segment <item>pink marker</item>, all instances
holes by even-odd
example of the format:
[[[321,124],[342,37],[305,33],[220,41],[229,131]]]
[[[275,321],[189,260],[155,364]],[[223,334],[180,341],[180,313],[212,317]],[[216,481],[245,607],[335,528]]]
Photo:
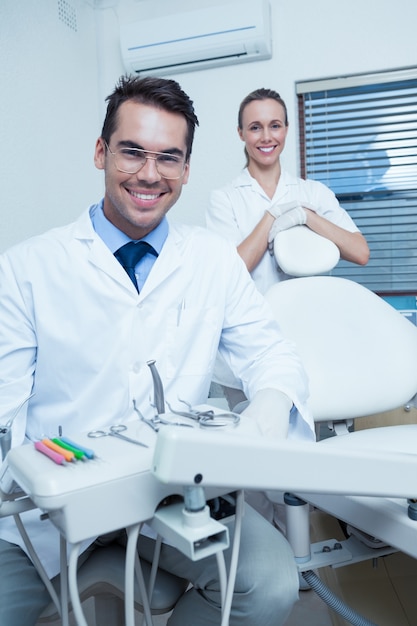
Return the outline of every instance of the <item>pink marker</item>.
[[[66,465],[66,461],[63,455],[60,454],[47,447],[45,444],[40,441],[34,443],[35,449],[47,456],[58,465]]]

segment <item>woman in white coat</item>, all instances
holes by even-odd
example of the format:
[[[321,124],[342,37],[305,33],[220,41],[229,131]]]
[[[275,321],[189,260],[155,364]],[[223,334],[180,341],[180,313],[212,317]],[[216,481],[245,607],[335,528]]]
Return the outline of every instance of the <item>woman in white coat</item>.
[[[248,94],[240,104],[238,116],[238,133],[245,146],[246,166],[236,179],[222,188],[212,191],[206,215],[206,222],[209,229],[220,234],[236,245],[239,254],[244,261],[259,291],[264,295],[273,284],[289,277],[278,266],[274,255],[269,252],[276,234],[280,231],[302,224],[335,243],[339,250],[341,258],[362,265],[366,264],[369,258],[369,249],[366,241],[348,214],[339,204],[333,192],[320,182],[298,178],[281,168],[280,158],[284,149],[289,125],[286,104],[275,90],[260,88]],[[240,385],[220,354],[215,367],[214,381],[221,384],[231,407],[246,399]]]
[[[277,265],[275,259],[268,251],[268,241],[272,241],[275,233],[299,224],[305,224],[314,231],[335,243],[339,249],[341,258],[362,265],[367,264],[369,253],[367,242],[345,210],[341,207],[332,191],[320,182],[300,179],[282,169],[280,159],[284,149],[289,126],[286,104],[275,90],[261,88],[249,93],[241,103],[238,115],[238,135],[245,145],[246,166],[242,173],[225,187],[212,191],[206,217],[208,228],[219,233],[235,244],[260,292],[264,293],[276,282],[286,277]]]

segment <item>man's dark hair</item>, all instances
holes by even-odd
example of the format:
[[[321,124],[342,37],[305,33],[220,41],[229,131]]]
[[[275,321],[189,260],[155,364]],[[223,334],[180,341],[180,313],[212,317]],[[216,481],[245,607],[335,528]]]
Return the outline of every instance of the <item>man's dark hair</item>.
[[[195,128],[199,123],[195,113],[192,101],[175,80],[148,76],[143,78],[131,76],[122,76],[114,90],[106,99],[108,103],[107,110],[101,134],[102,138],[109,144],[111,136],[115,131],[117,126],[117,114],[120,106],[125,102],[131,100],[135,102],[156,107],[166,111],[183,115],[187,121],[186,153],[187,162],[191,154]]]

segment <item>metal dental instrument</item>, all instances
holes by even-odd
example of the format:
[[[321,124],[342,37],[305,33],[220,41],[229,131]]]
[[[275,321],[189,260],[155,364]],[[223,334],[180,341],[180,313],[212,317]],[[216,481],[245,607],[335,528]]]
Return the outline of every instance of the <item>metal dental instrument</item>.
[[[36,393],[31,393],[30,395],[23,400],[17,408],[12,416],[8,421],[5,426],[5,428],[10,428],[12,425],[14,420],[25,403],[29,401],[29,399],[33,397]]]
[[[122,424],[117,425],[113,425],[107,430],[94,430],[89,432],[88,436],[92,438],[98,438],[108,436],[114,436],[124,440],[128,442],[148,448],[149,446],[137,440],[131,438],[125,435],[121,434],[123,431],[128,430],[126,426]]]
[[[142,413],[140,411],[137,406],[136,401],[137,400],[133,399],[133,406],[135,411],[138,415],[141,420],[142,421],[149,426],[156,432],[158,432],[159,428],[154,418],[150,420],[146,419]]]
[[[150,360],[146,362],[151,371],[154,387],[154,403],[150,405],[156,409],[156,415],[150,420],[145,419],[135,405],[134,400],[134,408],[143,421],[157,432],[158,432],[160,424],[190,427],[191,425],[184,422],[173,422],[162,418],[161,415],[165,413],[165,403],[169,408],[171,413],[197,421],[201,427],[223,427],[230,424],[235,425],[240,422],[240,415],[230,412],[218,413],[216,414],[213,410],[199,411],[194,410],[191,405],[187,402],[178,398],[179,401],[183,403],[188,407],[188,411],[176,411],[165,401],[164,394],[163,385],[155,364],[155,360]]]
[[[164,419],[160,414],[156,414],[153,419],[159,424],[166,425],[170,425],[186,427],[192,427],[192,425],[184,422],[168,420],[169,419]],[[150,405],[153,406],[155,405]]]
[[[193,409],[192,405],[186,401],[179,398],[177,399],[188,407],[188,411],[176,411],[166,402],[171,412],[196,421],[203,427],[223,427],[231,424],[234,425],[238,424],[240,420],[240,415],[236,413],[230,412],[215,413],[213,410],[200,411]]]
[[[186,427],[190,425],[182,422],[174,422],[163,419],[161,415],[165,413],[165,401],[162,381],[155,364],[155,360],[150,360],[146,362],[150,369],[153,379],[154,395],[154,403],[150,405],[156,409],[156,415],[150,420],[145,419],[143,415],[138,410],[134,405],[135,410],[141,415],[141,419],[150,426],[157,432],[158,432],[160,424],[171,425],[184,426]]]
[[[189,428],[193,428],[191,424],[187,424],[184,422],[174,422],[167,420],[162,417],[157,413],[150,419],[146,419],[146,417],[141,413],[136,405],[136,400],[133,400],[133,407],[136,412],[139,416],[139,418],[149,426],[157,433],[161,424],[168,426],[184,426]],[[151,406],[156,407],[152,403]]]
[[[164,392],[162,382],[155,364],[157,362],[154,360],[150,360],[146,362],[150,369],[153,379],[154,391],[154,404],[159,415],[165,413],[165,407]]]
[[[214,410],[201,411],[201,412],[193,410],[191,405],[187,402],[178,398],[179,401],[187,405],[189,411],[182,411],[174,410],[168,402],[167,400],[166,403],[172,413],[191,419],[198,421],[201,416],[214,417]]]
[[[133,406],[140,419],[146,424],[152,428],[155,432],[159,432],[159,425],[168,425],[188,427],[192,427],[193,425],[182,422],[177,422],[169,420],[162,418],[157,412],[152,419],[146,419],[137,407],[135,399],[133,402]],[[151,406],[155,406],[151,404]]]

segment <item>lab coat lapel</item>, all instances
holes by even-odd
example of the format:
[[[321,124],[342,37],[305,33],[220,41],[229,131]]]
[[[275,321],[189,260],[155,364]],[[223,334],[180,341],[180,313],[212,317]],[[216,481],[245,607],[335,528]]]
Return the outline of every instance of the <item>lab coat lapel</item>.
[[[91,243],[89,253],[89,261],[99,269],[99,270],[104,272],[119,283],[130,288],[130,280],[121,264],[117,260],[99,236],[97,236]],[[124,280],[127,276],[128,281]]]
[[[91,223],[89,212],[85,212],[74,225],[73,236],[84,246],[89,262],[96,266],[100,271],[104,272],[136,296],[132,289],[130,279],[126,280],[127,274],[120,264],[116,260],[111,252],[94,230]],[[184,237],[170,224],[169,234],[159,255],[139,295],[140,299],[145,297],[171,276],[181,266],[182,260],[181,249]]]
[[[296,184],[298,182],[285,171],[286,170],[281,170],[281,175],[274,195],[271,202],[281,204],[288,201],[290,193],[291,185]]]
[[[250,186],[254,194],[258,194],[265,198],[265,200],[274,204],[281,204],[285,202],[289,192],[289,186],[290,182],[285,171],[282,171],[279,181],[272,199],[270,199],[258,181],[250,176],[248,170],[245,170],[243,174],[238,178],[237,186]]]
[[[105,273],[122,286],[131,291],[130,279],[126,280],[126,273],[120,264],[98,234],[94,230],[88,210],[74,223],[74,233],[75,239],[79,241],[84,253],[87,257],[89,262],[97,268],[101,272]]]

